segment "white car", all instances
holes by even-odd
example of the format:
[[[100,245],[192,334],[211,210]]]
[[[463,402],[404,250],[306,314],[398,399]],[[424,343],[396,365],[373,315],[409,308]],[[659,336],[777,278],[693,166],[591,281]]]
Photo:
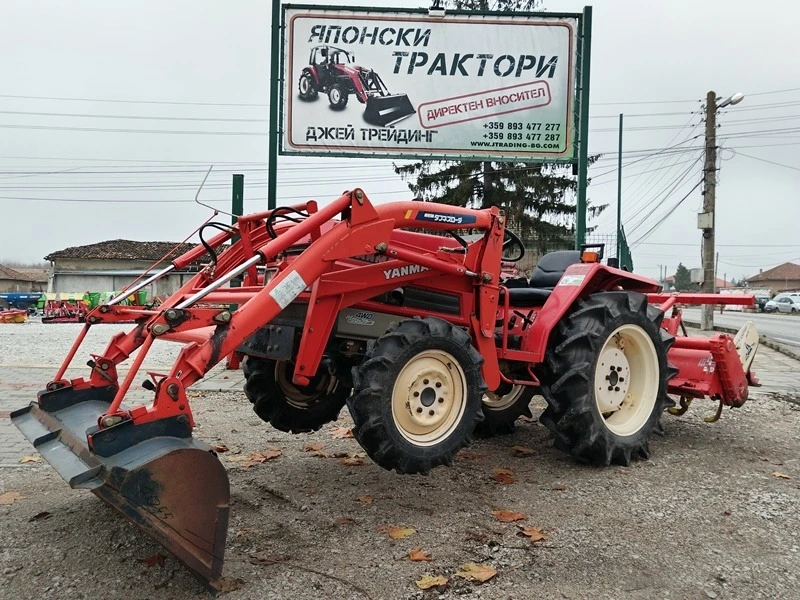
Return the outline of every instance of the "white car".
[[[786,296],[781,298],[776,301],[777,311],[783,313],[795,313],[800,312],[800,296],[792,295],[790,296]]]
[[[770,299],[764,306],[763,311],[767,313],[777,312],[778,309],[777,304],[777,300],[775,299]]]

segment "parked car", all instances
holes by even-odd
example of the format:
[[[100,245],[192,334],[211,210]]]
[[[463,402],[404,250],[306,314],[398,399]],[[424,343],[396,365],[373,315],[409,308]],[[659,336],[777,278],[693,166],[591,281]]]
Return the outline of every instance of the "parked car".
[[[800,296],[794,295],[784,296],[776,301],[777,311],[783,313],[795,313],[800,312]]]
[[[763,308],[763,312],[768,313],[777,312],[778,308],[776,299],[771,299],[765,303]]]

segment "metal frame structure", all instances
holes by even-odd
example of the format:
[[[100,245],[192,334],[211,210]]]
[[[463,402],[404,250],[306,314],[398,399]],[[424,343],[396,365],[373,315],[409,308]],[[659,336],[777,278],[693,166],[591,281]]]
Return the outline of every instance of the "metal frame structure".
[[[589,99],[591,59],[592,6],[585,6],[582,13],[536,12],[516,12],[514,16],[552,19],[571,18],[578,21],[576,66],[577,76],[574,85],[574,103],[571,138],[574,150],[570,158],[531,157],[517,162],[549,164],[571,164],[576,167],[578,179],[575,249],[585,243],[588,175]],[[287,9],[331,10],[356,13],[375,12],[375,8],[344,6],[298,4],[281,5],[280,0],[273,0],[272,13],[270,106],[269,129],[268,208],[275,208],[277,181],[277,154],[296,155],[309,155],[302,151],[285,151],[281,149],[284,98],[283,85],[286,76],[284,50]],[[467,16],[508,17],[509,13],[501,11],[446,11],[448,16]],[[428,15],[428,8],[391,8],[384,11],[403,15]],[[429,155],[418,154],[418,158],[433,160],[465,160],[465,156]],[[370,157],[366,153],[333,152],[325,155],[332,157]],[[475,161],[492,160],[498,157],[487,153],[473,155]],[[378,158],[400,159],[409,158],[407,154],[381,154]]]

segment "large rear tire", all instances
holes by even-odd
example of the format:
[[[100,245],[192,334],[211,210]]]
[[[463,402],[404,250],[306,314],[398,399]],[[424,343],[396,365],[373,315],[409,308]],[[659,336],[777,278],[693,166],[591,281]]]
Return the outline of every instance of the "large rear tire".
[[[310,101],[316,99],[318,96],[318,92],[315,81],[311,73],[306,70],[300,77],[298,84],[299,97],[305,101]]]
[[[350,393],[349,388],[337,377],[325,371],[323,365],[308,386],[297,387],[291,381],[294,364],[288,361],[276,361],[247,356],[243,362],[243,372],[245,379],[244,391],[257,415],[278,430],[297,434],[319,430],[324,424],[336,420]]]
[[[667,395],[668,380],[678,371],[667,364],[667,352],[674,338],[660,327],[664,315],[661,311],[648,305],[646,295],[626,292],[604,292],[591,295],[564,318],[551,336],[542,373],[542,392],[549,405],[539,420],[555,434],[555,446],[583,462],[598,465],[618,464],[627,465],[635,457],[649,458],[648,440],[653,432],[662,432],[660,418],[663,411],[674,403]]]
[[[436,466],[450,464],[458,450],[470,444],[475,425],[482,420],[481,403],[486,387],[481,374],[483,359],[472,345],[469,335],[461,329],[440,318],[404,319],[376,341],[361,365],[354,369],[354,391],[347,403],[355,424],[353,434],[370,457],[383,468],[401,473],[427,473]]]
[[[475,435],[484,438],[501,435],[514,433],[516,420],[521,416],[533,417],[529,405],[531,400],[535,394],[535,388],[529,386],[515,385],[504,385],[494,392],[487,391],[483,398],[483,407],[484,420],[475,427]]]

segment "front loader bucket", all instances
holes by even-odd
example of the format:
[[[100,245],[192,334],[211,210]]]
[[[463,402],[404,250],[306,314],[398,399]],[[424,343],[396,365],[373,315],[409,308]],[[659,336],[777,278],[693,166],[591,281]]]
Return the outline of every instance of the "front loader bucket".
[[[105,413],[114,395],[114,387],[78,390],[68,387],[53,391],[40,392],[38,401],[11,414],[12,421],[72,488],[89,490],[116,509],[189,567],[213,590],[222,570],[229,512],[229,485],[226,471],[209,446],[191,438],[188,421],[177,417],[135,425],[131,420],[98,432],[97,419]],[[87,432],[92,435],[92,448],[88,447]]]
[[[403,119],[415,114],[415,110],[406,94],[394,94],[383,96],[370,96],[367,100],[364,116],[364,120],[370,124],[383,127],[394,124]]]

